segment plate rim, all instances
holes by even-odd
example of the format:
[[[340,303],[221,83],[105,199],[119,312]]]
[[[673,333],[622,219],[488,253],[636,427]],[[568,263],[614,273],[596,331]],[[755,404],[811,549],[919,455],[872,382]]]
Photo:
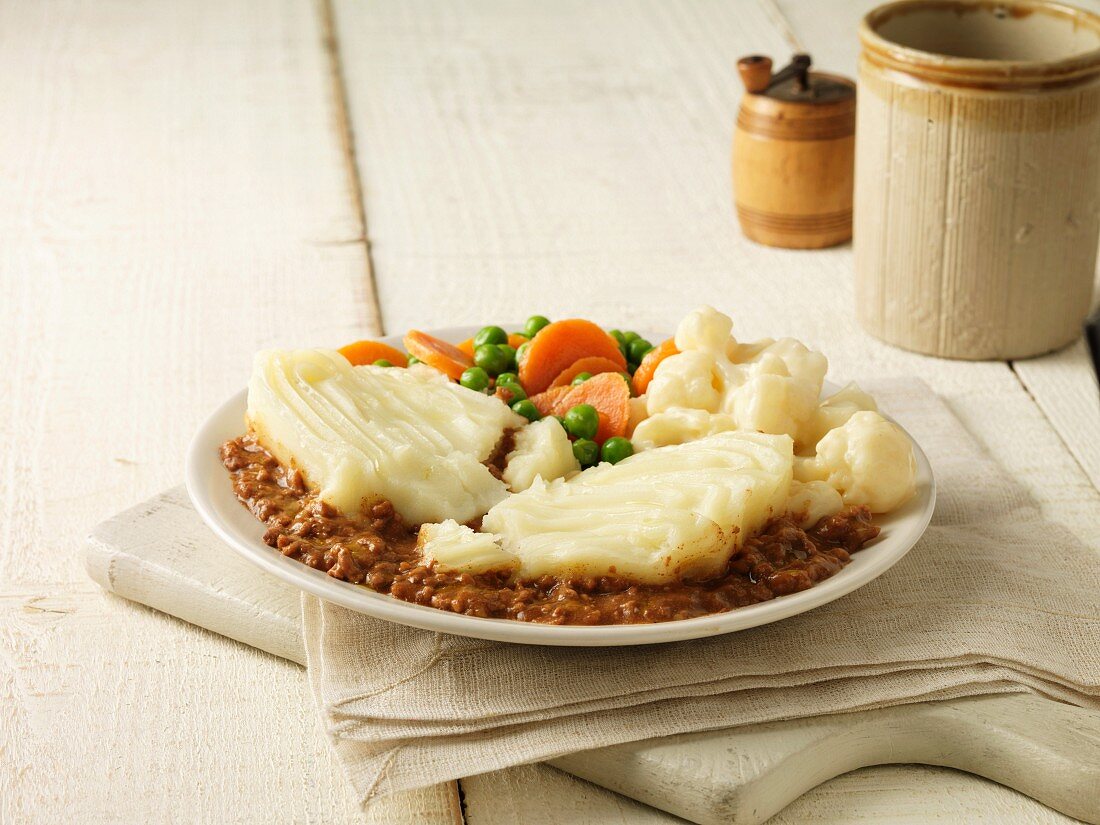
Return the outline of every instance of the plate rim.
[[[389,621],[426,630],[502,642],[554,646],[614,646],[667,643],[736,632],[789,618],[840,598],[878,578],[904,557],[925,533],[935,507],[936,485],[931,466],[919,443],[902,427],[913,446],[918,468],[918,494],[888,519],[902,517],[898,535],[891,534],[885,547],[878,540],[855,556],[852,564],[809,589],[726,612],[660,623],[592,626],[555,625],[468,616],[399,600],[365,587],[338,580],[279,553],[262,542],[262,524],[237,501],[217,454],[230,418],[237,415],[242,427],[248,389],[242,389],[223,402],[205,419],[191,440],[185,462],[185,482],[191,501],[207,526],[238,554],[288,584],[346,608]],[[218,497],[227,498],[256,526],[255,535],[245,536],[221,516]],[[455,342],[471,336],[479,327],[460,326],[429,330],[430,334]],[[219,494],[213,482],[212,464],[226,482]],[[376,340],[400,346],[401,336],[379,336]],[[822,394],[840,389],[826,380]]]

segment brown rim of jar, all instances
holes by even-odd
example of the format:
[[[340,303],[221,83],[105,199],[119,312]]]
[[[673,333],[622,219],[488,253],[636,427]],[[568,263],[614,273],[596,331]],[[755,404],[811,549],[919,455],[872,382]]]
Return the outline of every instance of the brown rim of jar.
[[[1002,60],[958,57],[920,50],[890,41],[879,34],[876,28],[899,14],[918,9],[935,9],[969,11],[1002,10],[1012,17],[1025,17],[1036,13],[1066,19],[1073,25],[1091,29],[1100,34],[1100,15],[1064,4],[1039,0],[900,0],[875,8],[863,18],[859,27],[859,38],[863,49],[861,57],[879,68],[901,72],[939,85],[979,89],[1013,91],[1034,90],[1087,83],[1100,75],[1100,47],[1084,53],[1053,60]]]

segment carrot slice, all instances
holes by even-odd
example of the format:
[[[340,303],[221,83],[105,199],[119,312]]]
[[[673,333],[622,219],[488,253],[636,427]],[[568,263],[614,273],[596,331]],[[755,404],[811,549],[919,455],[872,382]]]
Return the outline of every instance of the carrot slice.
[[[621,370],[626,368],[626,362],[615,340],[596,324],[582,319],[569,319],[551,323],[539,331],[531,341],[519,369],[519,381],[530,394],[539,393],[548,388],[560,373],[579,359],[588,356],[601,356],[615,362]]]
[[[670,338],[662,342],[644,356],[633,376],[632,382],[635,394],[640,395],[645,394],[659,364],[666,358],[679,353],[674,341]]]
[[[610,437],[626,435],[630,417],[630,388],[620,373],[608,372],[596,375],[559,396],[553,401],[552,414],[563,415],[570,409],[579,404],[589,404],[595,408],[599,415],[599,426],[594,440],[600,445]]]
[[[473,338],[469,338],[456,345],[457,348],[472,359],[474,354]]]
[[[473,366],[472,358],[455,346],[440,339],[418,330],[410,330],[403,339],[406,349],[415,357],[446,374],[454,380],[458,380],[464,371]]]
[[[551,384],[550,388],[570,385],[574,378],[586,371],[592,375],[608,372],[622,372],[622,366],[607,358],[600,356],[589,356],[577,360],[557,376]]]
[[[574,388],[568,385],[551,388],[529,397],[532,402],[541,415],[544,416],[555,414],[555,402]]]
[[[526,335],[519,333],[512,333],[508,335],[508,345],[517,350],[521,345],[529,340]]]
[[[405,354],[395,348],[384,343],[370,340],[361,340],[345,346],[338,350],[353,366],[368,365],[379,359],[387,360],[395,366],[407,367],[407,358]]]

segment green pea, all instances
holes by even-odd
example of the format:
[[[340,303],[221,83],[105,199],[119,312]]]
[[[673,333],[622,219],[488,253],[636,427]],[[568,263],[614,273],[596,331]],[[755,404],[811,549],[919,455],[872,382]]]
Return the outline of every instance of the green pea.
[[[530,345],[530,341],[522,343],[516,351],[515,358],[517,366],[521,364],[525,358],[528,349]]]
[[[599,425],[599,418],[597,410],[591,404],[579,404],[566,411],[564,424],[568,433],[578,439],[590,439],[594,437]]]
[[[506,383],[519,383],[516,373],[512,372],[501,372],[496,379],[498,385]]]
[[[497,345],[485,344],[476,348],[474,352],[474,361],[475,365],[482,368],[490,375],[496,375],[506,370],[509,366],[506,355]]]
[[[627,344],[631,342],[640,338],[640,336],[636,332],[628,331],[623,334],[623,342]]]
[[[459,382],[462,386],[472,390],[481,392],[488,388],[490,381],[488,373],[481,367],[476,366],[471,368],[466,369],[462,374]]]
[[[529,400],[525,398],[515,402],[511,405],[511,409],[516,413],[524,417],[533,422],[540,419],[541,415],[533,403]]]
[[[548,318],[540,315],[533,315],[527,319],[524,330],[524,334],[529,338],[534,338],[539,331],[551,323]]]
[[[620,345],[620,347],[626,343],[624,334],[618,329],[610,330],[608,334]]]
[[[552,416],[560,423],[563,429],[565,429],[565,420],[563,416],[557,415]]]
[[[507,332],[498,326],[486,326],[479,330],[474,337],[473,342],[475,348],[487,344],[506,344],[508,340]]]
[[[498,347],[505,356],[509,367],[514,369],[516,366],[516,349],[507,344],[499,344]]]
[[[572,447],[574,455],[582,468],[590,467],[598,463],[600,448],[593,440],[582,438],[575,441]]]
[[[628,439],[621,437],[613,437],[606,440],[601,449],[601,459],[612,464],[615,464],[632,455],[634,451],[632,443]]]
[[[636,364],[640,362],[646,353],[653,349],[653,345],[649,342],[642,338],[636,338],[627,345],[627,356],[629,361]]]
[[[393,367],[394,365],[389,360],[385,359],[378,359],[373,362],[373,366],[384,367]]]
[[[414,356],[409,355],[407,359],[408,366],[413,366],[411,365],[422,363],[420,359]]]
[[[588,372],[581,372],[572,380],[571,384],[575,386],[583,383],[592,377],[592,374]]]
[[[527,394],[521,385],[515,382],[501,382],[498,380],[496,385],[497,389],[504,389],[511,393],[511,399],[509,403],[513,403],[527,398]]]

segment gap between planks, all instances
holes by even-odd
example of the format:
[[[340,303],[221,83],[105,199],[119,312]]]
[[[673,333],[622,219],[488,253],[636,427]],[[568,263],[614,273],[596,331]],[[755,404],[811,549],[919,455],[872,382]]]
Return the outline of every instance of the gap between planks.
[[[321,25],[323,49],[328,60],[330,86],[333,99],[336,121],[334,125],[340,144],[352,207],[357,218],[359,232],[357,237],[350,239],[345,243],[363,244],[366,264],[366,302],[370,308],[370,316],[365,320],[371,332],[380,335],[385,333],[376,279],[374,277],[374,264],[367,226],[365,201],[354,136],[351,124],[348,96],[332,0],[316,0]]]
[[[348,186],[348,192],[358,224],[358,236],[347,241],[352,244],[362,244],[364,250],[367,297],[370,313],[366,321],[371,332],[380,335],[385,333],[371,247],[367,230],[366,206],[354,134],[351,124],[348,96],[334,11],[331,0],[316,0],[323,40],[322,45],[328,61],[330,87],[333,98],[335,117],[335,128],[340,144]],[[466,822],[466,804],[461,782],[449,782],[448,813],[458,825]]]

